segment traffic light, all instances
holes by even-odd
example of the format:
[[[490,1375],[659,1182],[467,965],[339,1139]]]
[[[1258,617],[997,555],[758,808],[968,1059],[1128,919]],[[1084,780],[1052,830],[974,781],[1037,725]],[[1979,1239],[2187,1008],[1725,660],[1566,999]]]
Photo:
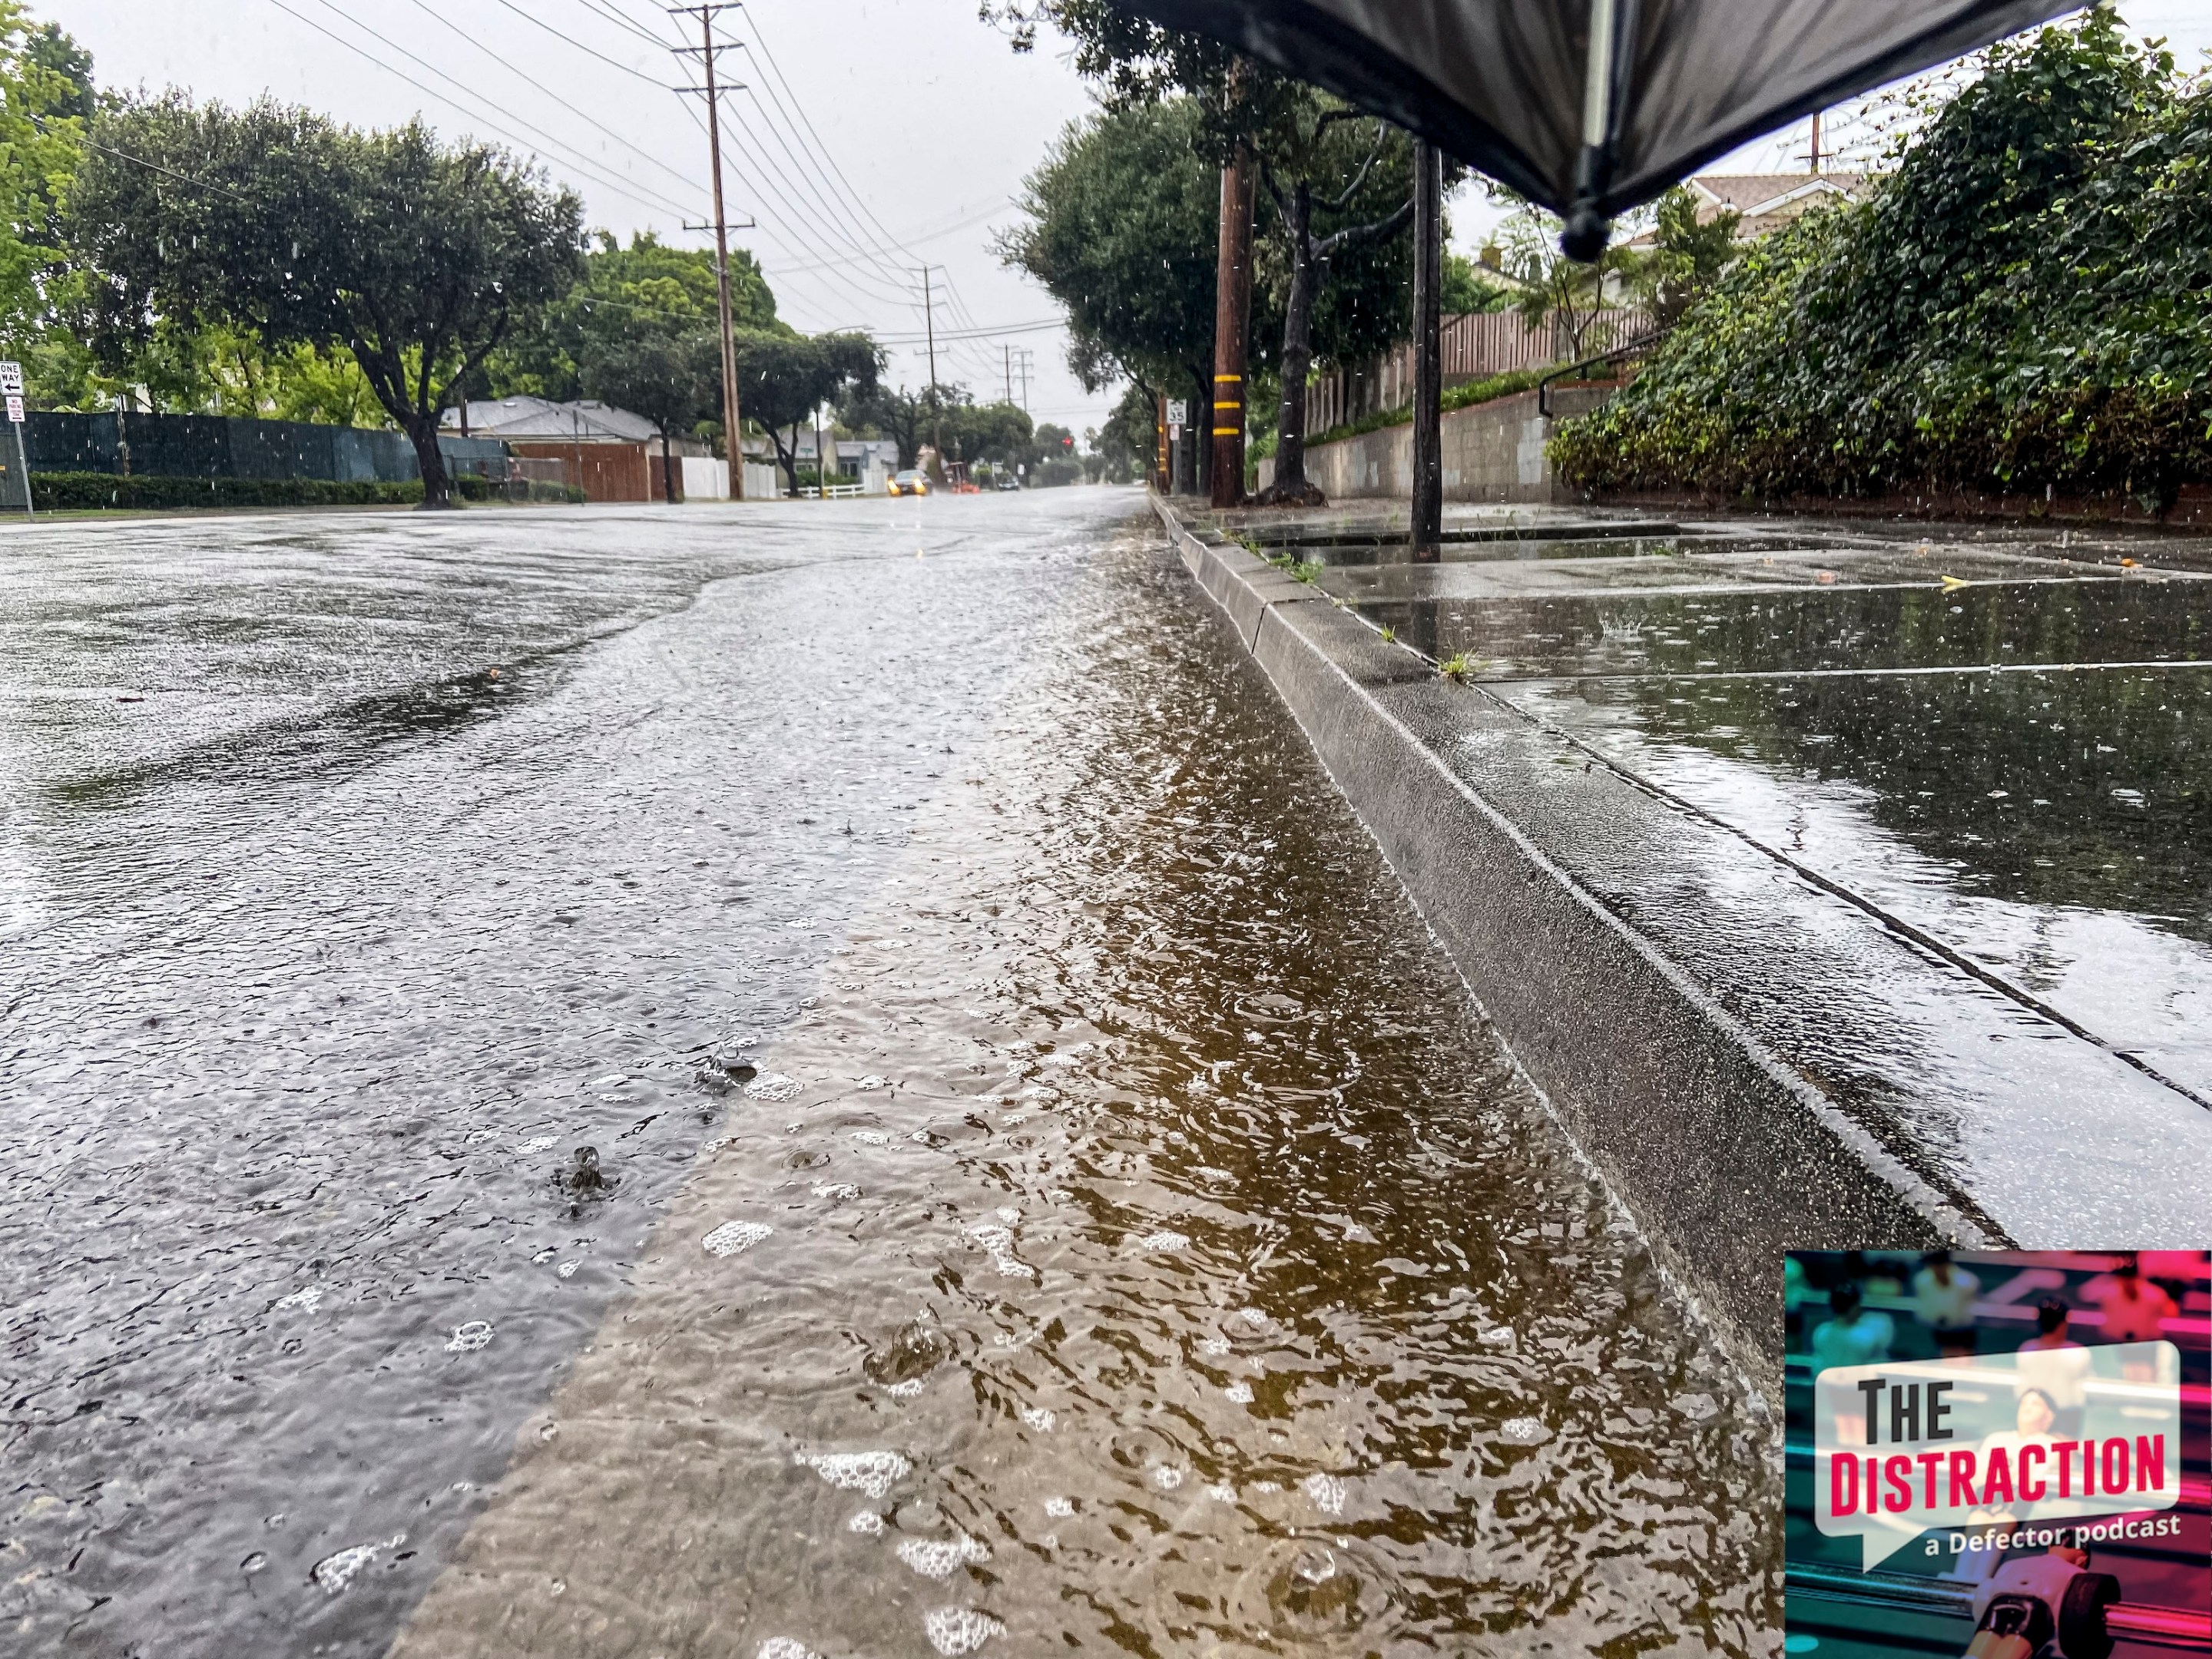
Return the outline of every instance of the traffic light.
[[[1068,434],[1064,434],[1061,441],[1064,450],[1073,450],[1074,441],[1073,436]]]

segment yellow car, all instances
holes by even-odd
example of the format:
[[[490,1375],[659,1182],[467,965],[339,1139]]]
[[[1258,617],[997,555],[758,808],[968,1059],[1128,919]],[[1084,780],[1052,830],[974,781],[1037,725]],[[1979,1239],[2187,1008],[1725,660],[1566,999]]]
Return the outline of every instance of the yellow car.
[[[931,493],[930,482],[926,473],[919,470],[909,469],[896,472],[889,481],[887,489],[889,495],[895,497],[909,495],[924,497]]]

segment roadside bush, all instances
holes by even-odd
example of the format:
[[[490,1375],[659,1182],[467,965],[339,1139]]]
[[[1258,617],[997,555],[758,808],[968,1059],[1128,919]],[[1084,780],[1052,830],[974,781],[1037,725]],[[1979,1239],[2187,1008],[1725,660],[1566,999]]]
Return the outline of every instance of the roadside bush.
[[[345,482],[311,479],[248,479],[153,476],[121,477],[102,472],[33,473],[33,503],[40,510],[137,509],[418,504],[423,497],[421,482]],[[550,481],[529,480],[526,492],[492,484],[477,475],[459,474],[453,478],[456,497],[467,501],[494,501],[525,499],[533,502],[582,503],[587,497],[580,487]]]
[[[401,483],[346,482],[311,479],[252,479],[148,476],[121,477],[100,472],[33,473],[33,500],[38,508],[53,510],[100,508],[164,508],[403,504],[420,502],[423,493],[419,480]]]
[[[1551,449],[1563,478],[1600,489],[1690,489],[1752,496],[1881,495],[1934,489],[2130,495],[2154,508],[2170,505],[2181,483],[2212,478],[2212,93],[2180,79],[2167,53],[2128,44],[2107,11],[1991,51],[1985,74],[1942,110],[1866,202],[1811,215],[1750,248],[1669,336],[1632,386],[1601,410],[1563,426]]]

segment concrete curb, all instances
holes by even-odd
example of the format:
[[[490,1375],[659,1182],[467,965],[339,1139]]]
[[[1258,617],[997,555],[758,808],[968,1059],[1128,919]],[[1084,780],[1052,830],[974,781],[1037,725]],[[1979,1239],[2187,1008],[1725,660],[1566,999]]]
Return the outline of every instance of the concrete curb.
[[[2002,1231],[1915,1173],[1795,1072],[1437,757],[1401,717],[1407,695],[1449,694],[1428,665],[1240,547],[1202,540],[1156,499],[1155,505],[1184,563],[1275,687],[1530,1079],[1756,1376],[1777,1378],[1781,1250],[1791,1247],[1913,1247],[2005,1243]]]

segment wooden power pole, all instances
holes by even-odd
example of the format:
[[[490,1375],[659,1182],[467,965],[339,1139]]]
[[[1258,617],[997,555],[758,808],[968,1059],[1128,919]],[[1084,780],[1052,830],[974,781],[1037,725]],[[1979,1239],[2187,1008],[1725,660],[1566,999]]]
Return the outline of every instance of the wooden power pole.
[[[1413,145],[1414,193],[1413,374],[1413,468],[1411,525],[1413,560],[1431,562],[1440,558],[1442,508],[1440,297],[1442,277],[1442,156],[1436,146],[1417,139]]]
[[[1211,504],[1217,508],[1234,507],[1243,497],[1245,479],[1246,397],[1254,197],[1253,164],[1242,145],[1222,173],[1218,238],[1215,360],[1211,417]]]
[[[737,369],[727,235],[719,129],[719,94],[716,66],[719,52],[728,48],[717,46],[713,38],[713,20],[720,12],[735,8],[734,0],[726,3],[669,8],[672,14],[699,16],[702,33],[702,47],[678,49],[684,53],[697,51],[703,64],[704,86],[683,89],[704,95],[708,113],[716,260],[717,295],[722,374],[725,442],[730,500],[744,500],[742,421]]]
[[[930,398],[933,420],[932,439],[941,473],[945,465],[941,431],[941,407],[938,386],[933,331],[933,301],[930,277],[932,267],[926,265],[920,269],[924,288],[925,315],[930,389]]]

